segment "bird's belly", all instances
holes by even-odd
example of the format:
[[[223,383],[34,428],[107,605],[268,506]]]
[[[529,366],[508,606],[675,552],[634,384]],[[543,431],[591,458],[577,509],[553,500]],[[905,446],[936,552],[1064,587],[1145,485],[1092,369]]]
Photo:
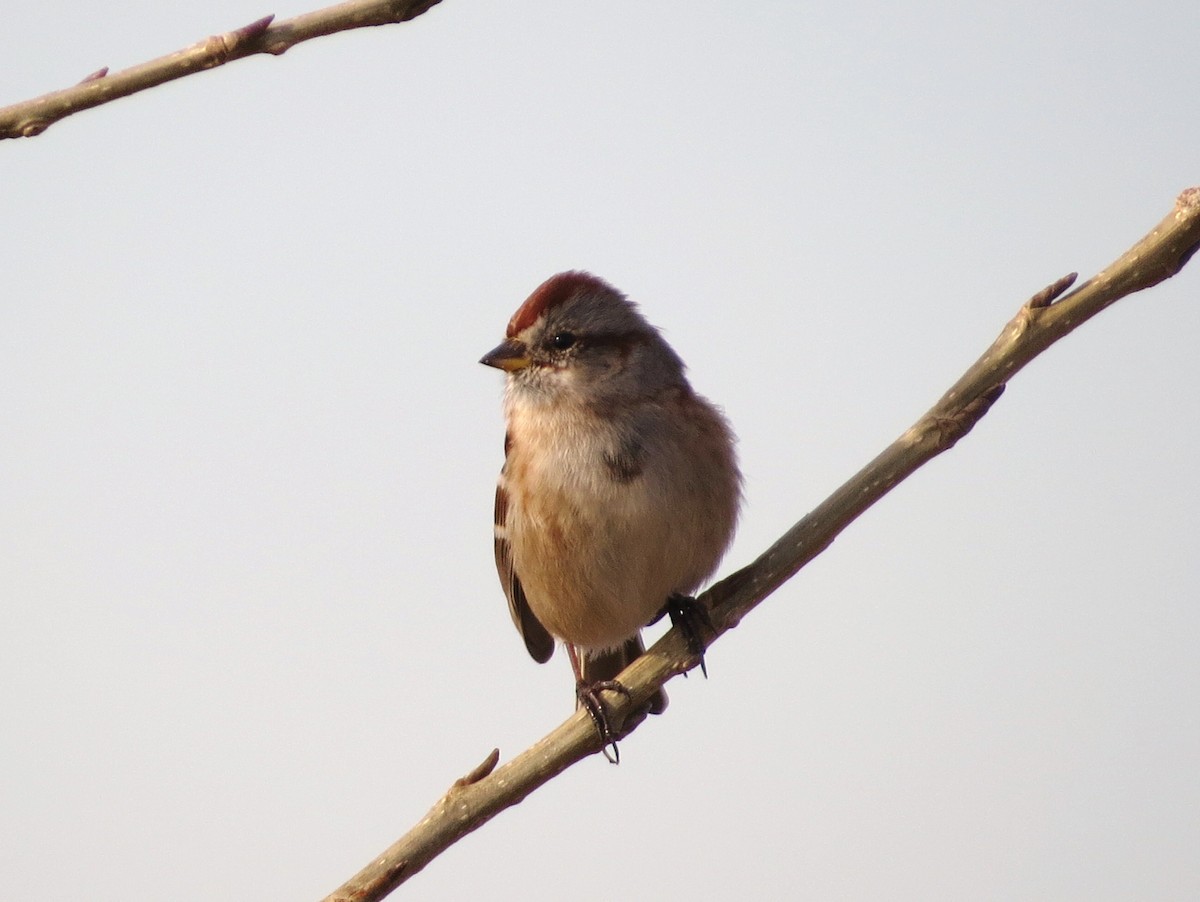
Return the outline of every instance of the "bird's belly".
[[[673,535],[670,511],[629,510],[630,504],[607,504],[593,516],[584,516],[578,506],[558,503],[543,506],[536,504],[526,512],[524,527],[512,532],[514,564],[521,578],[531,610],[553,636],[580,647],[598,649],[618,646],[657,615],[672,592],[692,590],[679,566],[685,556],[680,554],[678,536]]]

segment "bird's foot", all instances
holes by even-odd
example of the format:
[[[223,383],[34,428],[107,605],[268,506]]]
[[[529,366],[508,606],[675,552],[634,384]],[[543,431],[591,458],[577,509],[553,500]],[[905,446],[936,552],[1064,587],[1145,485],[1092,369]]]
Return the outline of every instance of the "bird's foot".
[[[684,637],[689,653],[699,658],[699,665],[703,675],[707,678],[707,672],[704,654],[706,649],[702,631],[713,632],[714,628],[707,608],[693,597],[680,594],[672,594],[669,598],[656,620],[665,615],[669,617],[673,627],[678,628]]]
[[[615,680],[603,680],[590,683],[579,679],[576,686],[576,695],[580,705],[587,710],[602,742],[602,751],[606,759],[613,764],[619,764],[620,758],[616,735],[610,725],[605,707],[600,697],[600,692],[606,690],[615,692],[630,698],[630,692],[624,685]]]

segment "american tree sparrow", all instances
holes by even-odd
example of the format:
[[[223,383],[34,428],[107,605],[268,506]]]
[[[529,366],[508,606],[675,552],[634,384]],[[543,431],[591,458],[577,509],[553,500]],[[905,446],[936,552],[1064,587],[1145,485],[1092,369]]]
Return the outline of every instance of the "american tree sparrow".
[[[480,361],[505,371],[506,454],[495,499],[495,559],[512,618],[531,656],[540,663],[550,659],[556,638],[564,643],[577,680],[577,697],[592,715],[606,748],[614,744],[596,690],[626,691],[613,678],[644,650],[639,629],[662,614],[669,601],[695,591],[713,572],[732,538],[740,500],[740,480],[731,430],[720,411],[691,389],[680,358],[630,301],[604,281],[581,271],[554,275],[531,294],[509,321],[505,340]],[[659,714],[668,703],[661,689],[646,708]]]

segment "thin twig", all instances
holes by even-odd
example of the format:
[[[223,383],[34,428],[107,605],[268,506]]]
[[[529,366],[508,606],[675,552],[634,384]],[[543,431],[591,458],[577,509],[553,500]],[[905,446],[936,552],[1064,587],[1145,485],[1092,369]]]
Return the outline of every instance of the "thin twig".
[[[1182,192],[1171,215],[1106,270],[1064,296],[1076,277],[1067,275],[1028,300],[990,348],[918,422],[749,565],[711,587],[699,600],[710,607],[714,641],[824,549],[848,525],[907,476],[965,436],[1003,392],[1006,382],[1041,351],[1122,297],[1155,284],[1177,273],[1200,245],[1200,187]],[[373,902],[383,898],[444,850],[581,759],[601,750],[601,744],[586,712],[579,711],[536,744],[497,769],[498,751],[453,786],[414,828],[324,901],[329,902]],[[639,724],[632,713],[667,680],[698,665],[679,629],[672,629],[618,677],[631,695],[606,694],[611,724],[624,736]]]
[[[200,71],[217,67],[238,59],[261,53],[280,55],[301,42],[340,31],[407,21],[424,13],[441,0],[349,0],[343,3],[277,22],[271,14],[236,30],[210,37],[180,51],[110,74],[107,67],[96,70],[74,86],[0,109],[0,139],[37,136],[65,117]]]

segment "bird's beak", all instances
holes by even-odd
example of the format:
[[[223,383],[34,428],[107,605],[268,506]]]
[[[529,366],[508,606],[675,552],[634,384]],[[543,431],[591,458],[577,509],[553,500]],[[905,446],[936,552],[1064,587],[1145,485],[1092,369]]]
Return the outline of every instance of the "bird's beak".
[[[480,359],[480,363],[501,369],[507,372],[512,372],[529,366],[532,361],[525,346],[521,343],[513,339],[507,339]]]

